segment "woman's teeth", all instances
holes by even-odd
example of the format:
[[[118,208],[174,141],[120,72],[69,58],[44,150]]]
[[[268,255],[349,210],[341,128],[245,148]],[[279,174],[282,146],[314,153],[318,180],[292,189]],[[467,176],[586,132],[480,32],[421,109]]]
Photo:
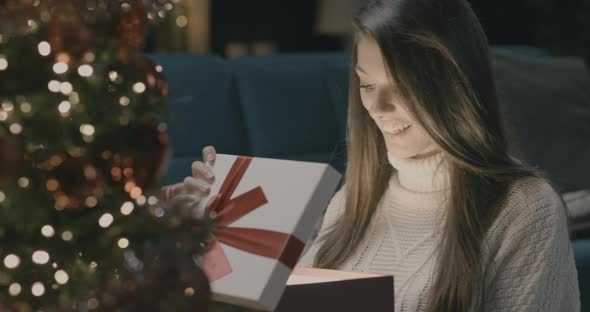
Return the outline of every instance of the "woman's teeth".
[[[406,124],[404,125],[403,125],[395,127],[390,125],[386,126],[383,127],[383,131],[390,134],[397,134],[402,132],[407,129],[412,125],[410,124]]]

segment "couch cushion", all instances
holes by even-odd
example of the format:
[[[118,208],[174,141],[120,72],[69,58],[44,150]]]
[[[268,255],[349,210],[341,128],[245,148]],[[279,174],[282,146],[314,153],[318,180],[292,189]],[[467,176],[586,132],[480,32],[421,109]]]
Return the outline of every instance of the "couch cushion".
[[[590,238],[585,240],[579,240],[573,242],[573,247],[574,251],[579,283],[580,291],[581,307],[581,311],[590,311]]]
[[[330,153],[338,142],[344,138],[345,114],[348,73],[348,59],[345,54],[328,54],[310,55],[284,55],[261,57],[249,57],[240,59],[231,64],[235,73],[240,100],[250,140],[252,155],[266,157],[281,155],[308,153]]]
[[[249,153],[248,143],[240,109],[237,102],[234,98],[230,68],[224,60],[216,56],[164,53],[147,55],[162,66],[170,88],[169,102],[170,106],[169,131],[174,147],[174,157],[189,157],[200,158],[202,154],[202,148],[207,145],[214,145],[219,153],[236,154],[245,155]]]
[[[570,217],[579,217],[590,216],[590,189],[586,189],[588,190],[583,190],[572,192],[562,194],[564,200],[568,209],[568,213]]]
[[[502,114],[506,122],[507,134],[513,153],[519,158],[544,170],[563,192],[590,188],[590,179],[588,175],[590,171],[590,102],[590,77],[581,59],[534,56],[497,49],[493,55],[493,62]]]
[[[195,161],[201,158],[190,156],[181,157],[183,156],[179,156],[171,159],[167,165],[166,175],[163,179],[163,184],[171,184],[183,181],[185,177],[192,175],[191,164]]]

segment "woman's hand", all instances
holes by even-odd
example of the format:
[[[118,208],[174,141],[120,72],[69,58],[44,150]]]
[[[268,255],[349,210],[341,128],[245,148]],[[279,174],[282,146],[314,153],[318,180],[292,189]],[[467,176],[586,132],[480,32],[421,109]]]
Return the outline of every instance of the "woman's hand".
[[[167,208],[179,208],[184,216],[198,218],[204,218],[204,211],[198,211],[199,202],[210,194],[210,188],[215,179],[212,169],[215,162],[216,154],[216,149],[212,146],[208,146],[202,149],[203,157],[203,161],[196,161],[191,164],[192,176],[186,177],[183,182],[178,183],[162,187],[160,191],[160,199]]]

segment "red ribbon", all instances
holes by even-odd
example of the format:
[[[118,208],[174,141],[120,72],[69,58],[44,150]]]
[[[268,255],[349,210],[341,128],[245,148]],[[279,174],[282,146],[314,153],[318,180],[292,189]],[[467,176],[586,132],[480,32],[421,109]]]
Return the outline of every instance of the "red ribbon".
[[[231,197],[249,166],[253,158],[245,157],[237,157],[222,185],[218,194],[211,198],[206,205],[206,213],[216,212],[213,221],[215,227],[210,239],[211,249],[204,255],[203,269],[211,282],[232,273],[232,269],[227,257],[221,248],[220,243],[225,244],[252,254],[278,260],[293,270],[304,247],[304,243],[293,236],[288,234],[269,230],[234,227],[228,226],[250,212],[269,202],[260,186],[234,198]]]

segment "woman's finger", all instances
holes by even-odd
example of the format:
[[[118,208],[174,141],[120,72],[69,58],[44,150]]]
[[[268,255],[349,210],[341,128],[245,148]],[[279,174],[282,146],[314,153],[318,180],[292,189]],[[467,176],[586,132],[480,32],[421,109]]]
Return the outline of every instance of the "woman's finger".
[[[183,192],[184,188],[184,183],[180,182],[172,185],[168,185],[161,188],[158,196],[161,201],[165,202],[169,201],[175,196]]]
[[[173,209],[179,210],[183,216],[193,218],[202,218],[203,213],[197,213],[199,210],[199,204],[202,198],[192,195],[188,195],[185,194],[174,197],[167,207]]]
[[[210,189],[211,183],[199,178],[187,177],[184,180],[185,192],[191,194],[196,195],[202,197],[208,196],[210,192]]]
[[[207,146],[202,150],[203,158],[203,162],[208,165],[208,166],[213,167],[216,157],[216,151],[214,147],[212,146]]]
[[[204,164],[204,163],[200,161],[196,161],[191,164],[192,175],[195,179],[199,179],[200,178],[208,181],[212,183],[214,181],[215,177],[213,172],[210,167]]]
[[[181,194],[174,197],[169,201],[169,206],[172,207],[180,206],[190,202],[197,202],[202,198],[194,195],[185,194]]]

